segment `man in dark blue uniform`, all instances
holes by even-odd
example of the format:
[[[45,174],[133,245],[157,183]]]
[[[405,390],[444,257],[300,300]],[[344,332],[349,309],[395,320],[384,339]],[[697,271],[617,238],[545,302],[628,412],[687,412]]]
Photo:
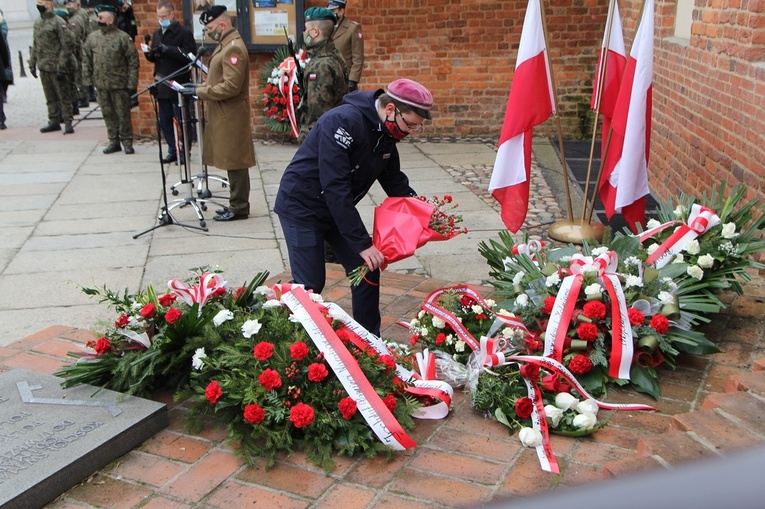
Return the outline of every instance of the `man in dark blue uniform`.
[[[293,280],[316,292],[321,292],[325,284],[324,240],[331,246],[347,273],[366,262],[370,271],[360,285],[352,288],[353,316],[365,328],[377,336],[380,332],[379,291],[379,267],[385,262],[382,253],[374,246],[355,206],[367,193],[376,180],[389,196],[416,196],[401,168],[396,143],[421,127],[424,120],[431,119],[432,95],[423,85],[408,79],[398,79],[388,85],[387,91],[357,92],[345,96],[345,104],[330,110],[321,116],[287,167],[281,181],[274,208],[280,220],[288,249]]]

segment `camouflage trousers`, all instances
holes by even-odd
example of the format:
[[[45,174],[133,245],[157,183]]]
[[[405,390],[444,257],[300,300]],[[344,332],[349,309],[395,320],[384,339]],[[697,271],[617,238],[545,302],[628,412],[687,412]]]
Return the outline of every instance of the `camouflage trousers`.
[[[45,96],[48,113],[48,119],[50,124],[60,124],[62,118],[66,124],[71,124],[73,116],[71,99],[69,89],[70,85],[68,80],[58,81],[55,72],[39,70],[39,75]]]
[[[98,103],[103,115],[104,120],[106,125],[107,135],[110,142],[121,141],[123,146],[132,146],[133,138],[133,133],[131,115],[130,95],[126,89],[97,89],[97,93]]]

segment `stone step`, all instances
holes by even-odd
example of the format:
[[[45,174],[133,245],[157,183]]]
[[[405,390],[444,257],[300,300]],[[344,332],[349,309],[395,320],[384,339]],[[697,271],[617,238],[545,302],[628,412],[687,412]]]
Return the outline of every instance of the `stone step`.
[[[714,410],[700,410],[673,416],[670,425],[671,429],[678,432],[687,432],[691,433],[717,451],[723,453],[727,453],[733,450],[758,445],[762,442],[761,438],[750,432],[724,415]]]
[[[715,449],[697,439],[688,432],[684,433],[673,431],[662,434],[638,438],[637,451],[637,457],[657,456],[670,465],[676,465],[684,462],[696,460],[716,455]]]
[[[761,438],[765,441],[765,399],[748,392],[735,392],[731,393],[723,393],[713,394],[704,399],[701,410],[719,409],[739,423],[748,430]]]
[[[749,391],[760,396],[765,397],[765,371],[753,371],[749,372],[743,372],[730,376],[726,383],[726,392],[734,392],[741,391],[745,392]]]
[[[603,477],[607,479],[611,478],[615,478],[661,468],[668,467],[662,459],[654,456],[644,456],[606,463],[603,468]]]

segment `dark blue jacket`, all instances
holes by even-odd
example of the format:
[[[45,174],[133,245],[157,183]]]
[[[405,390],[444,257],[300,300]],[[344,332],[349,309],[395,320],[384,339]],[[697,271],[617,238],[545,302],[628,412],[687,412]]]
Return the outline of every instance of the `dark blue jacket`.
[[[319,229],[337,228],[354,251],[358,253],[372,246],[370,237],[355,206],[367,193],[375,181],[379,181],[387,196],[415,196],[407,177],[400,169],[400,162],[395,140],[389,136],[378,115],[375,102],[383,90],[372,92],[355,92],[345,96],[345,103],[323,114],[316,123],[284,172],[273,210],[281,217],[302,225]]]

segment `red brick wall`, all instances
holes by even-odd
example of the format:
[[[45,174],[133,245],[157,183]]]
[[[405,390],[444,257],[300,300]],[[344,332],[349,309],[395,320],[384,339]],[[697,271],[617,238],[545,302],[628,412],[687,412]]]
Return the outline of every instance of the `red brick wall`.
[[[765,67],[755,62],[765,59],[765,0],[696,0],[691,44],[672,38],[677,0],[656,0],[653,135],[649,169],[651,190],[663,199],[683,191],[699,194],[723,179],[748,183],[751,195],[765,200],[765,153]],[[365,40],[365,69],[361,85],[366,90],[382,86],[397,77],[409,77],[424,83],[435,96],[434,119],[425,133],[433,136],[498,138],[513,72],[527,0],[349,0],[348,17],[362,23]],[[592,116],[588,109],[597,52],[602,39],[608,0],[544,1],[551,58],[564,137],[590,139]],[[271,58],[270,54],[251,54],[252,127],[256,138],[273,136],[262,124],[257,79],[258,69]],[[642,2],[638,0],[620,0],[627,49],[632,44]],[[156,29],[155,1],[134,0],[140,35]],[[138,134],[149,135],[155,130],[148,99],[143,97],[140,112],[134,114]],[[142,57],[141,84],[151,81],[151,67]],[[551,119],[536,134],[555,135],[555,124]],[[322,1],[308,0],[305,7],[327,5]]]

